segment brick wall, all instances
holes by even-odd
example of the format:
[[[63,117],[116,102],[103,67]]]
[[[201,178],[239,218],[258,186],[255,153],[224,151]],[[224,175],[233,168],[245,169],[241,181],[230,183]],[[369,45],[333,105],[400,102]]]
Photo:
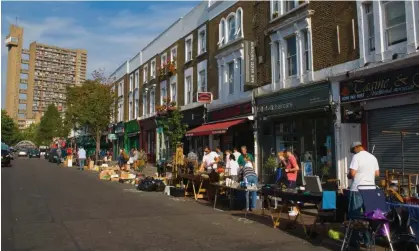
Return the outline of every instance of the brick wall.
[[[255,21],[253,24],[253,31],[256,44],[257,75],[257,81],[258,86],[262,86],[267,84],[271,82],[271,67],[270,60],[271,62],[270,43],[270,39],[268,35],[265,35],[265,32],[269,24],[270,16],[270,1],[255,1],[254,8],[253,12]],[[262,62],[258,62],[261,56]]]
[[[315,71],[335,65],[358,59],[359,57],[357,20],[356,5],[356,1],[310,1],[309,8],[315,11],[312,20],[313,59],[313,66]],[[340,40],[340,53],[338,52],[337,31],[337,25],[339,25]],[[352,18],[355,22],[355,50],[353,46],[354,41],[352,27]]]

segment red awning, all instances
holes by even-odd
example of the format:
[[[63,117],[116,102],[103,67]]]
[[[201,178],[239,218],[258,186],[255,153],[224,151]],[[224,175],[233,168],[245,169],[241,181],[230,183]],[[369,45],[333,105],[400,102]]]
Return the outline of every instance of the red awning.
[[[248,120],[246,119],[239,119],[235,120],[227,121],[216,123],[203,125],[191,130],[186,133],[186,136],[200,136],[216,134],[222,134],[226,133],[229,128],[235,125],[243,123]]]

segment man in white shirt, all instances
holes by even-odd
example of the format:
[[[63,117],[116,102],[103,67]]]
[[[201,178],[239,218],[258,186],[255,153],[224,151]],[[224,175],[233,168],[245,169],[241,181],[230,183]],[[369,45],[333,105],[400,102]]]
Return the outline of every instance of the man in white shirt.
[[[207,172],[207,173],[211,173],[213,169],[215,170],[220,159],[219,160],[219,156],[215,151],[211,151],[209,147],[205,147],[204,150],[204,156],[200,167],[200,171],[204,171],[206,168]]]
[[[362,198],[358,191],[358,186],[365,186],[363,185],[371,186],[375,186],[375,177],[379,176],[379,167],[378,162],[375,156],[364,150],[362,143],[358,142],[353,142],[351,146],[351,151],[354,155],[351,162],[348,174],[348,179],[352,179],[352,183],[350,189],[349,202],[348,215],[350,218],[353,217],[362,216],[362,212],[363,202]],[[358,248],[360,244],[358,238],[359,234],[354,231],[352,235],[351,245]],[[364,233],[364,245],[371,245],[370,239],[370,235],[368,233]]]
[[[234,147],[233,152],[234,157],[235,155],[235,159],[237,162],[241,154],[236,147],[235,149]]]
[[[86,152],[83,147],[84,146],[81,146],[78,151],[78,155],[79,163],[80,170],[84,170],[84,168],[86,157]]]

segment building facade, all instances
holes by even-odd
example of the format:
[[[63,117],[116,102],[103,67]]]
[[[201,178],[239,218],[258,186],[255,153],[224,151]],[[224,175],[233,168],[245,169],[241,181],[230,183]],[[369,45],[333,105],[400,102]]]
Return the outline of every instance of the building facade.
[[[42,116],[50,104],[54,104],[61,113],[66,110],[66,87],[83,84],[86,79],[87,51],[83,50],[66,49],[34,42],[30,44],[29,49],[23,49],[23,29],[11,24],[9,36],[6,39],[6,45],[8,48],[8,62],[6,106],[6,110],[18,123],[20,128],[24,128],[27,119],[31,120],[36,118],[37,112]]]

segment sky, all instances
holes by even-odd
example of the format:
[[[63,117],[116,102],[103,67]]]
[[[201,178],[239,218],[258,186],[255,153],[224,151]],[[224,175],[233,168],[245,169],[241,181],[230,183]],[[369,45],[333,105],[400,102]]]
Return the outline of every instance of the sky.
[[[91,72],[97,69],[104,69],[107,74],[112,73],[124,62],[135,56],[140,50],[171,25],[175,21],[189,12],[199,2],[182,2],[178,1],[158,2],[55,2],[7,2],[1,1],[1,37],[3,42],[9,31],[9,25],[16,23],[24,28],[24,48],[28,48],[30,43],[34,41],[55,46],[75,49],[79,48],[88,50],[87,78],[91,77]],[[7,55],[7,49],[1,43],[1,107],[4,108],[6,89]]]

